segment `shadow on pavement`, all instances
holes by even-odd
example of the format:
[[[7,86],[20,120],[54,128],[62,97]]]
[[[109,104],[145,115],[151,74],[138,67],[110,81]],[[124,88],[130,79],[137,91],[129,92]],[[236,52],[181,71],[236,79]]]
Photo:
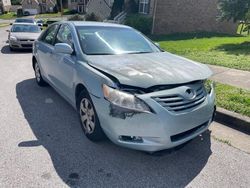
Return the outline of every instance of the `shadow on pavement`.
[[[42,145],[48,151],[55,169],[60,178],[68,185],[72,187],[78,186],[83,187],[126,187],[130,186],[137,187],[184,187],[194,179],[205,166],[211,153],[210,146],[210,132],[208,131],[198,137],[188,144],[176,150],[168,150],[157,153],[159,155],[148,155],[144,153],[119,147],[108,141],[97,143],[93,143],[87,140],[82,132],[77,115],[73,108],[66,102],[50,87],[41,88],[37,86],[34,79],[29,79],[21,82],[16,85],[16,92],[18,100],[24,113],[25,117],[37,140],[25,140],[19,144],[19,147],[34,147]]]
[[[27,49],[23,50],[23,49],[11,51],[9,47],[9,45],[6,45],[2,47],[1,52],[3,54],[13,54],[28,53],[32,53],[32,50],[25,50]]]

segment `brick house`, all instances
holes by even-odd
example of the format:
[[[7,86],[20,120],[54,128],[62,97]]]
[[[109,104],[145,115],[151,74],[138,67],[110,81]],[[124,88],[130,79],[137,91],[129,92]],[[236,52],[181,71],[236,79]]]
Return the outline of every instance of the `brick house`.
[[[114,0],[68,0],[68,6],[67,6],[70,10],[74,10],[78,12],[79,13],[86,13],[88,14],[93,13],[101,19],[103,20],[109,17]]]
[[[11,6],[11,1],[9,0],[0,0],[0,14],[4,13],[5,11],[9,11]]]
[[[22,3],[21,1],[23,11],[26,11],[30,13],[31,14],[36,14],[49,12],[53,12],[54,7],[56,6],[56,0],[22,0]]]
[[[179,0],[136,0],[139,4],[139,13],[147,15],[153,17],[153,27],[152,32],[156,34],[180,33],[185,32],[205,31],[210,32],[231,33],[235,33],[237,26],[234,22],[219,22],[216,20],[218,13],[217,6],[218,0],[185,0],[187,1]]]
[[[85,13],[86,11],[86,7],[89,1],[90,0],[68,0],[68,7],[70,10],[74,10],[78,12],[79,13]]]
[[[218,14],[217,5],[218,0],[153,0],[134,0],[139,4],[138,13],[143,14],[149,16],[153,18],[153,25],[152,32],[155,34],[161,34],[178,33],[200,31],[214,32],[227,33],[235,33],[237,25],[232,22],[218,22],[216,19]],[[103,20],[108,18],[110,15],[112,7],[114,0],[68,0],[68,7],[72,10],[76,10],[81,13],[94,13]],[[125,8],[128,4],[129,0],[125,0]]]

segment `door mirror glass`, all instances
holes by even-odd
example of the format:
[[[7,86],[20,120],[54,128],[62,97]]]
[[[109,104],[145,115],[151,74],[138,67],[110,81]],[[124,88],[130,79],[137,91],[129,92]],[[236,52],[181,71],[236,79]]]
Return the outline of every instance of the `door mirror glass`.
[[[72,48],[69,44],[65,43],[58,43],[56,44],[55,45],[55,52],[57,53],[70,54],[70,56],[73,52],[73,49]]]

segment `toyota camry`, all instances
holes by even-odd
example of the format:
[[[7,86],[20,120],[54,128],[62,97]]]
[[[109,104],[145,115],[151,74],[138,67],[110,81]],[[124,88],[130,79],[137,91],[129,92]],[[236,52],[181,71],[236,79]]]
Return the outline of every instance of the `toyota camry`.
[[[108,23],[90,22],[58,22],[49,26],[40,36],[33,46],[33,66],[37,83],[40,86],[50,85],[77,110],[83,132],[87,138],[93,141],[99,141],[107,137],[116,144],[130,148],[150,152],[171,148],[187,142],[207,130],[213,119],[215,108],[215,95],[213,85],[208,80],[213,73],[207,66],[164,51],[149,39],[138,31],[128,26]]]

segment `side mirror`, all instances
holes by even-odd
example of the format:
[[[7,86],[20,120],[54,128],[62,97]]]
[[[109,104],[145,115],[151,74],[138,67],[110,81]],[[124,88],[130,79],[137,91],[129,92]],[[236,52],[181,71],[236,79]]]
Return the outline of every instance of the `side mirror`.
[[[10,30],[6,30],[6,32],[10,32]]]
[[[13,25],[13,23],[10,23],[10,25]]]
[[[158,47],[160,47],[160,44],[156,42],[154,44]]]
[[[73,50],[71,46],[66,43],[57,43],[59,44],[55,44],[55,52],[58,53],[69,54],[70,56],[73,52]]]
[[[45,23],[44,22],[43,27],[48,27],[48,25],[49,24]]]

